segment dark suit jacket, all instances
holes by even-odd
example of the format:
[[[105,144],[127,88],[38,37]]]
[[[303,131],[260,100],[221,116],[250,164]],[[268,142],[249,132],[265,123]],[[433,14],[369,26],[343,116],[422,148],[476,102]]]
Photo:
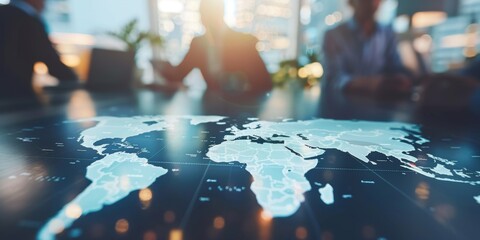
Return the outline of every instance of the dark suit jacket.
[[[180,65],[178,66],[165,77],[171,80],[178,81],[182,81],[193,68],[199,68],[206,82],[209,89],[216,90],[232,90],[236,85],[229,86],[231,78],[240,78],[248,84],[249,88],[246,92],[261,92],[270,90],[272,87],[272,83],[270,75],[256,48],[257,39],[250,35],[236,32],[229,29],[224,38],[220,51],[221,70],[221,74],[211,74],[209,70],[208,53],[209,41],[205,35],[193,39],[189,51]]]
[[[74,80],[76,77],[72,70],[63,64],[54,48],[49,40],[48,35],[41,20],[28,14],[17,8],[9,5],[0,6],[0,97],[30,95],[33,93],[31,80],[33,72],[33,67],[36,62],[43,62],[48,66],[50,74],[62,80]]]

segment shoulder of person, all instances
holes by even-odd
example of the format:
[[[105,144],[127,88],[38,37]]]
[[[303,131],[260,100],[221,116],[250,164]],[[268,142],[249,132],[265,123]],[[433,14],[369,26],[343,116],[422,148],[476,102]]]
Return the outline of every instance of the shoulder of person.
[[[16,7],[9,5],[0,5],[0,15],[1,19],[5,19],[8,21],[12,21],[16,23],[17,24],[13,26],[25,28],[32,30],[35,30],[44,29],[44,26],[41,20],[35,17],[29,15],[20,9]]]
[[[394,35],[395,35],[395,34],[392,24],[390,24],[378,23],[378,26],[381,31],[387,34]]]
[[[325,32],[325,38],[337,38],[342,37],[351,32],[351,29],[349,25],[349,23],[348,21],[340,24],[335,27],[330,29]]]
[[[8,4],[6,5],[0,5],[0,11],[3,12],[11,11],[15,11],[18,9]]]
[[[35,18],[31,16],[22,10],[17,7],[13,6],[9,4],[5,5],[0,5],[0,11],[3,13],[8,13],[15,16],[22,17],[30,19],[34,19]]]
[[[8,5],[0,5],[0,14],[3,16],[15,17],[17,18],[24,17],[28,17],[28,14],[25,13],[21,10],[11,5],[7,4]]]
[[[190,45],[190,48],[202,48],[206,45],[207,39],[208,38],[204,35],[200,35],[193,38]]]
[[[332,48],[340,44],[339,40],[347,38],[348,33],[350,30],[348,24],[348,22],[344,22],[337,26],[326,31],[323,37],[324,40],[323,47]]]
[[[260,40],[253,35],[246,33],[231,31],[229,34],[230,37],[229,38],[235,41],[248,44],[255,44]]]

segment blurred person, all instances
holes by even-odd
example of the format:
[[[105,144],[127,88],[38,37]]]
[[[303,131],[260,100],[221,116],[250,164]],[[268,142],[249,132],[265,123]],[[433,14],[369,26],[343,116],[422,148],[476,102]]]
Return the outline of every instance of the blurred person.
[[[465,68],[457,73],[448,73],[432,75],[425,77],[419,101],[420,105],[423,109],[431,109],[436,111],[445,112],[445,111],[468,112],[474,113],[475,115],[480,116],[480,57],[478,57]]]
[[[41,15],[45,5],[45,0],[12,0],[9,5],[0,6],[0,97],[29,96],[33,96],[32,80],[34,64],[41,61],[47,65],[50,74],[62,80],[75,80],[77,78],[73,71],[61,62],[58,54],[53,47],[50,41],[43,21]]]
[[[403,65],[397,49],[397,43],[395,34],[390,26],[384,26],[378,23],[375,19],[375,15],[381,3],[381,0],[349,0],[349,4],[353,8],[354,14],[353,18],[333,29],[326,32],[324,39],[324,43],[323,50],[325,55],[326,71],[326,79],[325,83],[328,90],[358,93],[377,94],[385,96],[396,95],[402,95],[410,93],[412,82],[406,69]]]
[[[272,83],[270,75],[256,48],[258,40],[254,37],[247,34],[236,32],[229,28],[224,21],[224,4],[223,0],[201,0],[200,7],[201,21],[205,28],[205,34],[193,39],[189,50],[182,62],[177,66],[173,66],[168,62],[160,61],[154,62],[154,66],[159,73],[171,83],[181,83],[186,76],[195,68],[199,68],[206,82],[208,90],[211,90],[234,94],[253,93],[260,93],[268,91],[272,88]]]

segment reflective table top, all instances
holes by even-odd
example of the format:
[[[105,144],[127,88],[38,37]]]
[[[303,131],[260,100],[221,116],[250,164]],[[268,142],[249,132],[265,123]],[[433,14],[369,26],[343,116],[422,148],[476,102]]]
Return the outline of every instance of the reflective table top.
[[[318,87],[307,89],[280,88],[261,96],[245,98],[227,97],[213,93],[182,91],[175,93],[140,91],[125,93],[93,93],[83,90],[47,93],[38,100],[6,101],[0,103],[0,239],[332,239],[478,239],[480,215],[480,127],[474,119],[446,120],[449,116],[420,114],[414,103],[407,101],[382,101],[362,98],[328,97]]]

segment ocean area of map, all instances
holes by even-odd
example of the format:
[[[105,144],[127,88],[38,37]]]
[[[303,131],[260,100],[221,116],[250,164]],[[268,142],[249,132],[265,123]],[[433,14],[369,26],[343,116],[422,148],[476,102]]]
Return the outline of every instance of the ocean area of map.
[[[310,170],[314,169],[327,151],[334,150],[349,154],[362,164],[374,167],[380,163],[368,156],[373,153],[379,153],[386,157],[395,159],[399,167],[416,173],[430,179],[458,184],[480,185],[480,171],[458,166],[456,159],[446,159],[429,152],[421,146],[431,141],[422,135],[421,127],[414,124],[391,122],[377,122],[319,119],[298,121],[289,119],[277,121],[262,121],[253,118],[243,125],[232,124],[227,116],[155,116],[115,117],[106,116],[80,120],[74,123],[93,123],[79,134],[76,140],[82,147],[92,150],[101,157],[87,167],[85,178],[91,181],[90,185],[49,219],[41,228],[36,239],[45,240],[55,239],[56,234],[68,229],[79,219],[88,214],[101,211],[106,206],[114,205],[133,192],[147,188],[172,170],[157,166],[135,153],[120,150],[112,151],[110,140],[115,140],[116,144],[125,144],[126,139],[144,134],[169,130],[174,132],[179,122],[187,121],[192,126],[215,124],[223,129],[221,143],[209,146],[203,158],[214,163],[239,163],[245,165],[245,169],[253,178],[249,189],[254,195],[259,206],[272,218],[283,218],[291,216],[298,211],[305,199],[304,194],[312,190],[312,184],[305,176]],[[326,182],[317,184],[320,204],[336,205],[336,197],[351,198],[351,195],[337,195],[336,186]],[[471,196],[470,201],[480,203],[480,195]],[[33,140],[22,138],[17,141],[26,142]],[[426,161],[430,164],[416,164],[420,161]],[[367,180],[363,184],[374,183]]]

